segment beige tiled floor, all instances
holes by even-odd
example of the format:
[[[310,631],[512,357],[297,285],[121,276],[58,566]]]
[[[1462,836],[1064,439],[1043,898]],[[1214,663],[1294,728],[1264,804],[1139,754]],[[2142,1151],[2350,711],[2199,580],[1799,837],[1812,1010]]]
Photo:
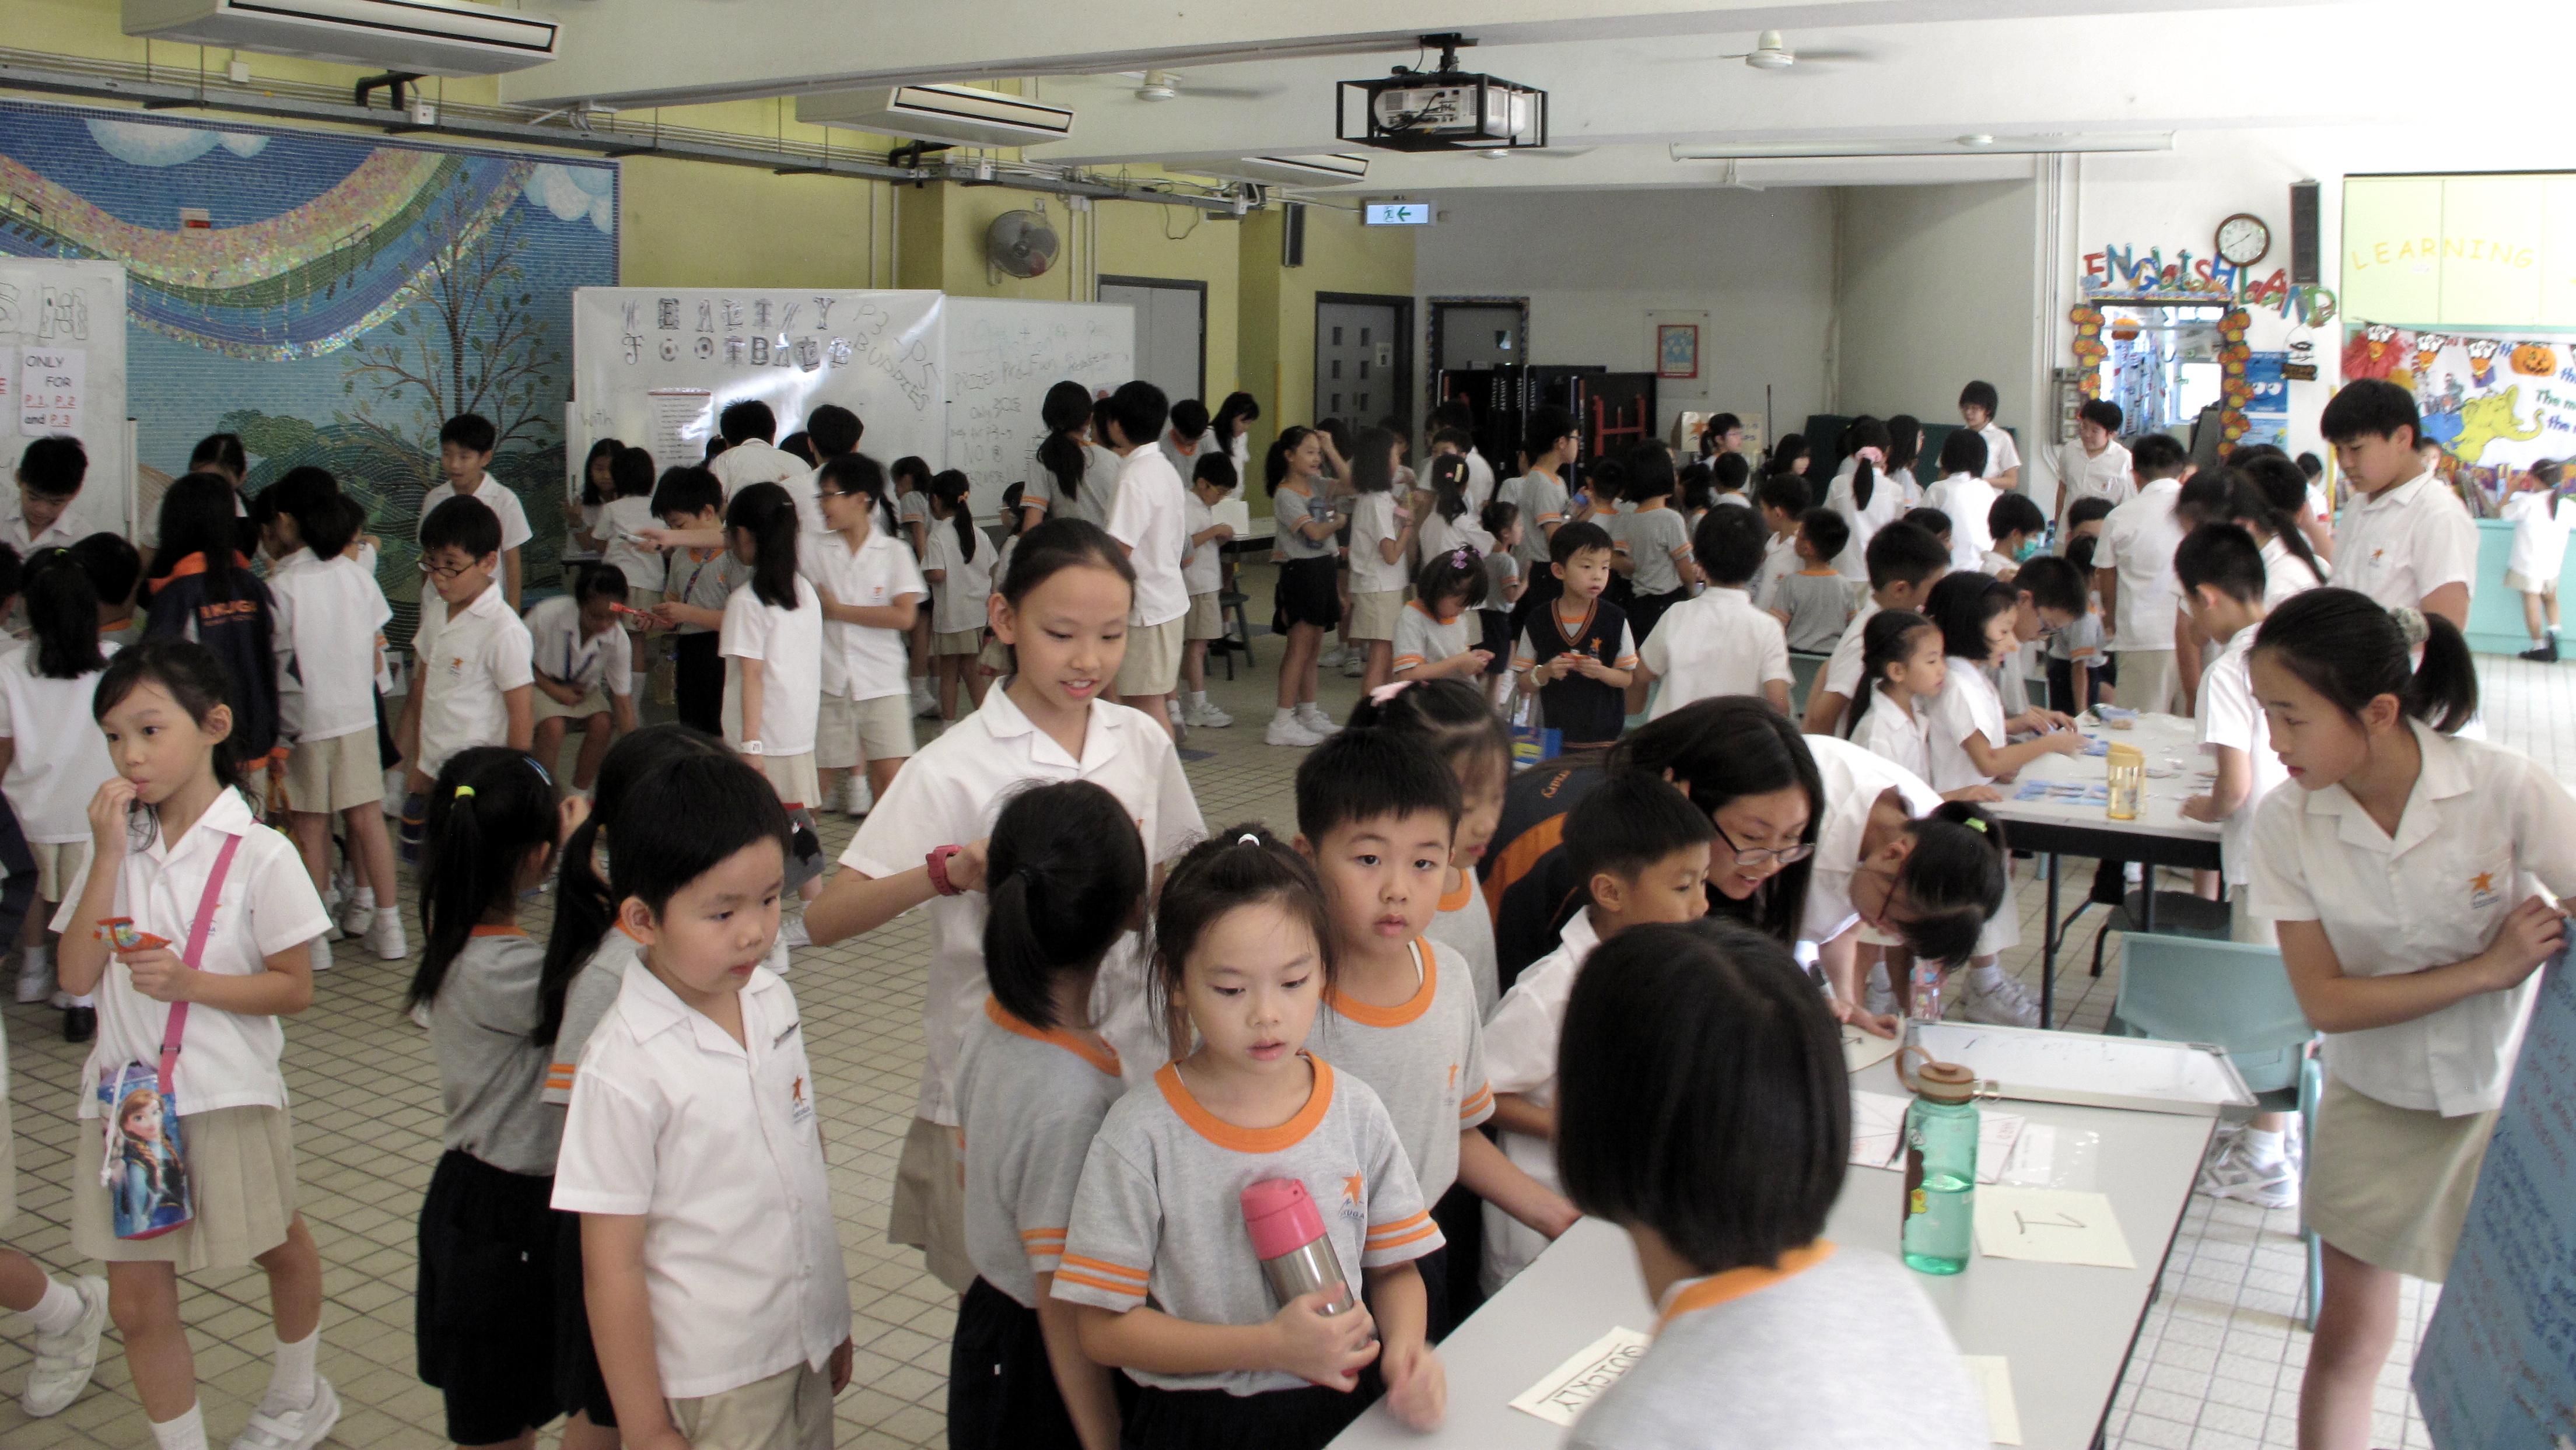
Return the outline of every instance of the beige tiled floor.
[[[332,1441],[344,1446],[407,1447],[442,1444],[440,1398],[413,1377],[411,1298],[416,1207],[439,1148],[439,1087],[425,1039],[397,1010],[409,966],[375,962],[345,943],[312,1008],[289,1024],[286,1066],[296,1110],[305,1213],[323,1250],[328,1298],[321,1363],[348,1409]],[[944,1444],[944,1377],[953,1301],[911,1254],[883,1244],[887,1191],[919,1073],[920,972],[929,952],[921,923],[905,918],[862,940],[798,953],[792,980],[807,1016],[857,1312],[858,1372],[837,1406],[844,1447]],[[2306,1337],[2294,1324],[2300,1281],[2295,1215],[2195,1200],[2108,1427],[2114,1446],[2287,1446]],[[7,1240],[57,1270],[72,1270],[65,1226],[73,1081],[83,1052],[60,1042],[51,1010],[7,1006],[21,1209]],[[1211,753],[1187,768],[1212,827],[1251,817],[1286,823],[1296,752],[1262,745],[1280,641],[1258,638],[1261,666],[1211,688],[1239,723],[1188,742]],[[219,1446],[238,1430],[265,1383],[270,1342],[264,1284],[255,1272],[183,1280],[210,1433]],[[13,1400],[28,1363],[23,1321],[0,1325],[0,1446],[146,1446],[151,1440],[112,1336],[94,1389],[58,1418],[27,1421]],[[2569,773],[2544,722],[2576,719],[2576,675],[2492,658],[2486,664],[2493,732]],[[2075,1028],[2098,1028],[2116,991],[2116,966],[2097,981],[2076,965],[2061,980],[2061,1007]],[[2380,1444],[2428,1444],[2405,1389],[2403,1355],[2384,1377]],[[2039,942],[2039,890],[2023,889],[2025,942]],[[1324,698],[1338,718],[1357,683],[1328,678]],[[2408,1286],[2409,1345],[2432,1297]],[[850,827],[836,818],[824,826],[835,853]],[[542,933],[547,909],[540,903],[526,924]],[[2089,863],[2069,863],[2072,878],[2089,880]]]

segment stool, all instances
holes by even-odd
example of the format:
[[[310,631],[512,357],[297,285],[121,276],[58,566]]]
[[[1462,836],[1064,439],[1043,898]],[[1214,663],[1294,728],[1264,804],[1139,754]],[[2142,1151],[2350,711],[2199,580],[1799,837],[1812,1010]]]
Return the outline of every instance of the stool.
[[[1224,633],[1221,637],[1228,681],[1234,678],[1234,653],[1240,649],[1247,666],[1254,665],[1246,610],[1247,596],[1240,591],[1226,590],[1219,593],[1220,621]]]

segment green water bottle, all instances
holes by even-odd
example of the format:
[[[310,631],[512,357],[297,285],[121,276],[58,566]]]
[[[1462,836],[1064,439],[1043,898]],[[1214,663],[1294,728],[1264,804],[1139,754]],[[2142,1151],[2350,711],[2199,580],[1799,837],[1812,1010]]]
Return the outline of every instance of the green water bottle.
[[[1981,1118],[1974,1102],[1978,1081],[1966,1066],[1931,1061],[1922,1048],[1908,1047],[1905,1053],[1922,1055],[1926,1062],[1906,1083],[1916,1092],[1903,1123],[1906,1159],[1905,1202],[1900,1245],[1904,1262],[1916,1271],[1941,1275],[1961,1273],[1969,1261],[1973,1238],[1973,1204]]]

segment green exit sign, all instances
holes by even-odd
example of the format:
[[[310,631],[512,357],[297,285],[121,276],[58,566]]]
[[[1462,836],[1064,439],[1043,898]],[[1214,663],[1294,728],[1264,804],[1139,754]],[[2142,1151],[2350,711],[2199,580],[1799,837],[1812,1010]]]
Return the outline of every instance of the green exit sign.
[[[1365,203],[1363,220],[1365,225],[1428,225],[1434,221],[1434,209],[1429,203],[1392,203]]]

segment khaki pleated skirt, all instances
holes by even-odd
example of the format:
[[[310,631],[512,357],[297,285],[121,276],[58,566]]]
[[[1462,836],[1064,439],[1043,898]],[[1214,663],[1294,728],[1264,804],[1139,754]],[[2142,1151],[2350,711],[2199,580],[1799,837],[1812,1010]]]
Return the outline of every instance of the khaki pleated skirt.
[[[296,1213],[297,1193],[291,1119],[285,1108],[242,1106],[182,1115],[181,1135],[196,1214],[190,1223],[153,1239],[121,1240],[112,1231],[108,1191],[99,1182],[105,1146],[97,1119],[80,1121],[72,1180],[72,1244],[78,1255],[106,1262],[170,1262],[183,1272],[246,1267],[258,1256],[284,1243]]]
[[[2348,1086],[2329,1072],[2318,1109],[2303,1198],[2308,1223],[2327,1244],[2375,1266],[2437,1283],[2444,1279],[2462,1232],[2496,1112],[2451,1116],[2390,1105]]]

